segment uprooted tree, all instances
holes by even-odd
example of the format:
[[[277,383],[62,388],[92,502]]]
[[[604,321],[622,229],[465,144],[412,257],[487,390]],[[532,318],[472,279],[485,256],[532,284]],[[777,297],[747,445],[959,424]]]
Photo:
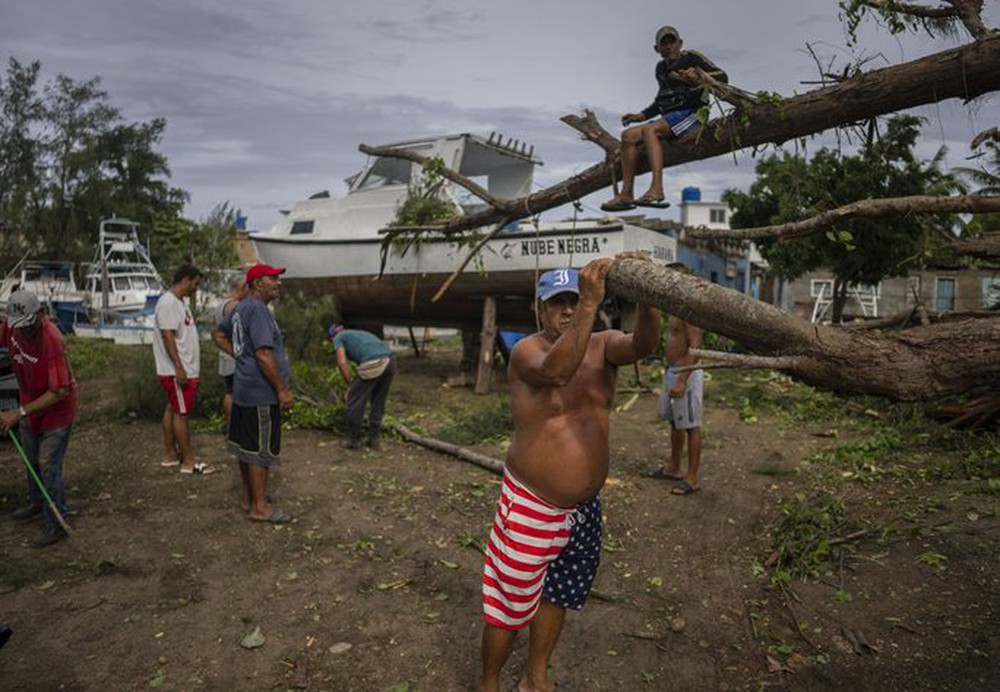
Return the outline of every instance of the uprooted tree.
[[[609,290],[623,298],[653,304],[696,325],[734,339],[754,353],[732,364],[747,367],[769,367],[789,373],[816,387],[845,394],[873,394],[898,400],[929,401],[959,396],[973,399],[976,405],[962,414],[984,420],[997,416],[1000,405],[1000,312],[945,319],[891,332],[818,326],[741,294],[671,270],[628,259],[616,264],[608,279]],[[788,99],[774,94],[751,94],[727,85],[709,84],[710,91],[733,107],[725,116],[707,122],[697,134],[661,142],[666,167],[745,149],[783,142],[910,108],[954,98],[967,102],[1000,89],[1000,33],[986,28],[981,21],[981,0],[948,0],[935,9],[883,0],[851,0],[840,3],[851,30],[866,12],[877,12],[895,32],[912,22],[931,32],[961,26],[975,39],[967,45],[875,71],[846,70],[827,85]],[[499,199],[455,171],[445,169],[437,172],[487,202],[488,210],[413,229],[390,227],[387,237],[428,232],[451,236],[473,229],[493,227],[451,277],[457,277],[486,240],[510,222],[565,204],[608,186],[617,177],[621,143],[601,126],[592,112],[567,116],[561,119],[604,150],[605,159],[577,175],[521,199]],[[843,218],[879,218],[893,214],[1000,213],[1000,197],[979,194],[941,197],[925,196],[862,200],[778,227],[727,232],[734,238],[791,237],[822,231]],[[998,259],[996,238],[954,239],[953,252]],[[424,163],[424,159],[410,151],[361,145],[361,152]],[[638,173],[648,172],[648,164],[640,159]]]

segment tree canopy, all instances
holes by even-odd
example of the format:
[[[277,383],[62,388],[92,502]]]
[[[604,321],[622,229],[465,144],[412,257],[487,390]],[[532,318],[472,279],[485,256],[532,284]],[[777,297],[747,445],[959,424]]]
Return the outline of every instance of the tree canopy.
[[[928,163],[920,161],[913,150],[919,134],[919,119],[911,115],[891,117],[882,133],[873,122],[867,141],[857,155],[823,147],[809,160],[787,153],[770,155],[757,163],[757,179],[747,192],[728,190],[722,198],[733,211],[731,222],[735,229],[793,222],[858,200],[923,195],[946,195],[963,190],[959,180],[939,169],[944,150]],[[924,264],[961,221],[953,213],[917,216],[899,216],[877,219],[862,218],[843,220],[830,229],[789,243],[776,238],[758,241],[761,253],[768,262],[770,274],[790,280],[819,268],[827,268],[835,275],[833,317],[839,322],[848,285],[876,284],[887,276],[905,275],[908,269]]]
[[[153,259],[167,275],[180,262],[190,260],[212,267],[235,264],[234,252],[221,252],[219,238],[232,239],[237,211],[226,203],[218,206],[202,224],[181,216],[189,193],[170,184],[171,170],[166,156],[159,150],[168,123],[162,117],[143,122],[128,122],[103,88],[99,76],[81,82],[62,73],[41,85],[41,63],[24,64],[11,56],[0,84],[0,264],[9,265],[26,253],[36,258],[84,262],[92,259],[100,220],[114,216],[138,220],[153,249]]]

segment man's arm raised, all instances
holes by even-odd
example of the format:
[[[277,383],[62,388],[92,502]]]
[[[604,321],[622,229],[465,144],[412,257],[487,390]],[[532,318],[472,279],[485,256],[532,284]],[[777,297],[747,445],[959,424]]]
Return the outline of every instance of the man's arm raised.
[[[542,336],[536,336],[519,343],[512,353],[511,368],[517,377],[534,386],[559,387],[565,386],[577,371],[586,353],[599,307],[605,296],[605,280],[613,261],[611,258],[600,258],[591,261],[580,270],[579,284],[580,290],[579,300],[570,324],[546,350]]]

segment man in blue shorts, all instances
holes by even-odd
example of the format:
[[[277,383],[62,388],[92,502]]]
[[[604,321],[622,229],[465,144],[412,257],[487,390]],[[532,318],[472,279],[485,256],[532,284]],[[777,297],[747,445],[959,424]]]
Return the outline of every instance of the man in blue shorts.
[[[622,190],[616,197],[600,206],[606,212],[619,212],[633,209],[638,206],[660,208],[670,205],[664,201],[663,178],[663,155],[660,138],[679,138],[698,125],[697,111],[705,104],[707,96],[701,88],[707,76],[724,83],[729,82],[726,73],[698,51],[685,51],[677,29],[671,26],[663,26],[656,33],[654,50],[662,57],[655,70],[658,89],[654,102],[641,112],[624,114],[621,125],[643,123],[623,131],[621,156]],[[651,181],[649,189],[639,198],[634,198],[634,181],[640,150],[643,146],[650,167]]]

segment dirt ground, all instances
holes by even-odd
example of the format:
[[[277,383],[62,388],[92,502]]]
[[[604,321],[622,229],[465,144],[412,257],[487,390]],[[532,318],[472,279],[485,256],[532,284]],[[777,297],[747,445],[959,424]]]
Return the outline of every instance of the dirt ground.
[[[30,547],[38,525],[16,523],[7,515],[23,503],[23,472],[10,444],[0,444],[0,621],[12,626],[15,635],[0,653],[0,686],[5,690],[263,690],[473,690],[478,676],[481,554],[500,484],[490,472],[390,437],[379,453],[341,451],[333,434],[312,431],[287,433],[274,489],[277,505],[296,518],[281,528],[252,523],[240,513],[237,474],[216,433],[196,436],[198,454],[222,471],[206,477],[186,477],[160,466],[159,426],[117,417],[113,377],[81,384],[81,411],[65,465],[75,538],[43,550]],[[862,433],[841,422],[838,432],[823,417],[799,423],[779,414],[740,417],[739,377],[716,376],[708,383],[701,493],[682,498],[668,495],[669,483],[643,478],[666,454],[669,432],[655,420],[655,396],[646,393],[612,417],[612,477],[603,495],[606,520],[605,552],[591,602],[582,613],[569,615],[551,670],[561,690],[1000,690],[1000,635],[997,494],[976,492],[974,481],[936,480],[916,472],[885,474],[863,483],[846,478],[832,486],[864,535],[846,538],[856,551],[837,568],[815,579],[775,586],[767,576],[771,526],[783,516],[779,503],[832,476],[809,456]],[[389,414],[424,432],[482,402],[467,389],[442,387],[459,354],[447,352],[420,359],[402,354]],[[527,649],[522,635],[506,671],[513,686]],[[264,645],[247,650],[240,641],[259,627]],[[859,633],[872,647],[855,654],[847,634]],[[502,449],[484,444],[476,449],[502,459]],[[916,468],[928,461],[917,454],[910,461]]]

